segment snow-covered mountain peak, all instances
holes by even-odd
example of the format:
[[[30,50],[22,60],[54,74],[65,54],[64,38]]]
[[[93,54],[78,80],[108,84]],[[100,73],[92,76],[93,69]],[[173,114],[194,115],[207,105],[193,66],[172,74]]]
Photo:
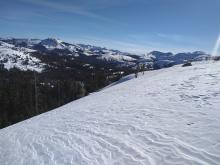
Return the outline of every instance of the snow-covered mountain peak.
[[[71,56],[85,63],[93,64],[103,64],[112,66],[112,65],[120,67],[122,66],[127,67],[133,67],[141,63],[145,63],[148,68],[152,68],[156,69],[173,66],[174,65],[183,63],[188,60],[201,60],[206,59],[208,55],[200,51],[195,52],[191,53],[182,53],[174,54],[169,52],[165,53],[158,51],[153,51],[145,55],[140,56],[138,55],[123,52],[116,50],[109,49],[101,47],[81,44],[75,44],[64,42],[58,39],[52,38],[48,38],[43,40],[35,39],[24,39],[8,38],[0,39],[4,44],[6,49],[6,43],[9,44],[7,47],[15,47],[12,49],[16,49],[21,51],[24,49],[23,53],[28,52],[36,51],[35,55],[41,55],[48,56],[52,55],[57,56]],[[38,58],[37,56],[33,57]]]
[[[157,51],[153,51],[147,54],[149,56],[153,56],[157,58],[160,57],[170,57],[174,55],[173,53],[169,52],[164,53],[164,52]]]
[[[43,40],[39,43],[42,45],[46,48],[51,50],[54,49],[64,49],[65,47],[65,46],[62,42],[61,40],[53,38],[49,38],[44,40]]]
[[[203,55],[207,55],[208,54],[203,51],[194,51],[193,54]]]

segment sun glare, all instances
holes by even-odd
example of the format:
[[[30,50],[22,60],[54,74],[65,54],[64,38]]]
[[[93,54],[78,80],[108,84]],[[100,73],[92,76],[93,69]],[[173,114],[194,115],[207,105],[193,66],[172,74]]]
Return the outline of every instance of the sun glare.
[[[218,37],[218,38],[215,44],[212,54],[212,56],[218,56],[219,55],[220,41],[220,33]]]

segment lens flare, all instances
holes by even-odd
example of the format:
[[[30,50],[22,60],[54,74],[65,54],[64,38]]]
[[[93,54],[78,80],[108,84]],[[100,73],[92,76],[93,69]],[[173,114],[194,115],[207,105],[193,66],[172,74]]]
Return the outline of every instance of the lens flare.
[[[218,56],[218,52],[220,47],[220,35],[219,35],[214,48],[212,54],[212,56]]]

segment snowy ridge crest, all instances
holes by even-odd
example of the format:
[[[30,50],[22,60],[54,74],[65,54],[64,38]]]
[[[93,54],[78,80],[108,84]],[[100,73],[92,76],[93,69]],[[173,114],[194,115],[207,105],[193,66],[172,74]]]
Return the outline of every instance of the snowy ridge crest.
[[[131,68],[136,66],[140,64],[145,64],[146,68],[157,69],[168,67],[175,65],[184,63],[184,61],[192,60],[200,61],[208,57],[209,55],[205,53],[200,51],[189,53],[180,53],[176,54],[170,53],[165,53],[157,51],[150,52],[146,55],[138,55],[122,52],[115,50],[88,45],[79,44],[75,44],[64,42],[58,39],[50,38],[42,40],[36,39],[23,39],[7,38],[5,39],[0,39],[0,43],[1,63],[5,64],[6,68],[9,69],[13,67],[17,67],[23,70],[29,69],[34,70],[42,71],[47,64],[46,64],[40,60],[37,55],[46,55],[71,56],[75,59],[82,61],[87,64],[94,65],[98,64],[105,65],[109,65],[119,67],[127,67]],[[25,56],[29,59],[28,65],[22,65],[27,63]],[[36,56],[32,56],[33,53]],[[19,60],[12,60],[17,59]]]

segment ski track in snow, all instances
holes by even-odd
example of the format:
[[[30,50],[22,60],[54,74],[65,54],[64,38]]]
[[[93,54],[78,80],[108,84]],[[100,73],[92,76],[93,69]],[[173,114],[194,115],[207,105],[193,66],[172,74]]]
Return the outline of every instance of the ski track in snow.
[[[145,75],[113,86],[73,102],[49,112],[0,130],[0,165],[30,165],[40,164],[67,165],[71,164],[76,165],[187,165],[220,165],[220,114],[219,110],[220,104],[220,63],[206,62],[201,63],[196,63],[191,67],[184,68],[177,66],[171,68],[146,72]]]

